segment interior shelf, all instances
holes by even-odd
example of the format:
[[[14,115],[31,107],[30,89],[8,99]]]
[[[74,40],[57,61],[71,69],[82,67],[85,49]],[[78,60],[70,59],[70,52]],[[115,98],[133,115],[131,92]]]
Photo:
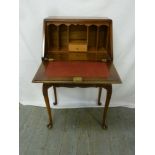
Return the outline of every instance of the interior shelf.
[[[69,28],[69,43],[70,41],[73,42],[77,42],[75,41],[80,42],[87,42],[87,27],[84,25],[70,25]]]
[[[86,53],[84,52],[91,53],[91,57],[95,56],[94,57],[95,60],[97,56],[97,53],[101,53],[105,54],[108,50],[109,38],[108,39],[109,27],[106,25],[96,25],[74,24],[69,25],[61,24],[62,25],[49,24],[47,29],[48,29],[47,41],[48,43],[48,52],[58,53],[65,52]]]

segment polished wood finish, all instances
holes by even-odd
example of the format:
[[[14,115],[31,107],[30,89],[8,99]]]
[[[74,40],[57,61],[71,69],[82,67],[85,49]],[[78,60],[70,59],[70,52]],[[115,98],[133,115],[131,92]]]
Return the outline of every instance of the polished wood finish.
[[[57,96],[56,87],[54,85],[53,88],[54,92],[55,102],[52,104],[57,105]]]
[[[99,87],[99,91],[98,98],[98,105],[99,105],[103,104],[100,102],[102,90],[102,87]]]
[[[52,122],[52,118],[50,104],[48,94],[48,89],[52,86],[50,84],[46,85],[48,84],[43,84],[42,89],[43,94],[45,102],[46,105],[49,118],[49,123],[47,125],[48,128],[52,128],[53,124]]]
[[[87,43],[83,42],[70,42],[68,48],[68,50],[74,52],[74,51],[77,52],[86,52],[87,50]]]
[[[112,93],[112,85],[105,85],[103,86],[107,91],[107,93],[105,105],[103,116],[103,124],[102,125],[103,129],[107,129],[108,125],[107,127],[106,120],[107,113],[109,106]]]
[[[112,40],[111,42],[112,34],[112,20],[107,18],[105,19],[76,19],[66,18],[62,19],[52,17],[54,18],[48,18],[44,20],[45,44],[44,52],[43,55],[43,59],[48,59],[52,58],[56,60],[67,60],[65,61],[79,60],[88,61],[86,60],[96,61],[100,61],[105,58],[108,62],[113,60],[112,49]],[[82,55],[77,53],[84,51],[86,52],[83,56]],[[75,52],[76,50],[77,54],[76,56]]]
[[[56,87],[67,87],[71,88],[78,87],[84,88],[91,87],[95,87],[99,88],[98,99],[97,104],[101,105],[100,99],[101,99],[102,88],[106,89],[107,93],[105,105],[103,115],[103,120],[102,125],[103,129],[107,129],[106,118],[109,105],[112,93],[112,84],[118,84],[122,82],[113,64],[113,48],[112,24],[112,20],[107,18],[67,18],[51,17],[44,19],[43,25],[44,29],[43,42],[43,51],[42,62],[37,72],[34,77],[32,82],[37,83],[43,83],[43,94],[45,102],[47,109],[49,120],[48,128],[52,128],[52,115],[48,95],[48,88],[53,87],[54,94],[55,100],[54,105],[57,105],[57,96]],[[97,76],[94,68],[94,76],[79,76],[77,77],[72,75],[68,76],[57,76],[57,77],[46,74],[48,66],[55,61],[67,62],[67,64],[71,64],[68,62],[86,62],[87,64],[91,62],[95,63],[98,62],[102,63],[102,66],[105,65],[109,76]],[[50,70],[51,73],[54,70]],[[73,70],[72,66],[70,66],[72,69]]]

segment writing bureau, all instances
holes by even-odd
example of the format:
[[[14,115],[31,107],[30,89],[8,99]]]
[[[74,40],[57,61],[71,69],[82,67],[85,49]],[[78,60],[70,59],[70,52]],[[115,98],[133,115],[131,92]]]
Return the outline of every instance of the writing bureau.
[[[57,95],[56,88],[59,87],[71,87],[69,88],[78,87],[84,88],[89,87],[99,87],[98,100],[97,104],[101,105],[100,99],[101,97],[102,88],[106,89],[107,92],[104,110],[103,113],[103,121],[102,125],[105,129],[107,128],[106,121],[106,117],[112,93],[112,84],[117,84],[121,83],[120,78],[113,64],[113,53],[112,24],[112,20],[107,18],[71,18],[49,17],[44,20],[43,25],[44,29],[43,42],[43,55],[41,64],[37,72],[34,77],[32,82],[37,83],[43,83],[42,90],[46,105],[49,119],[48,128],[52,128],[52,117],[48,94],[48,89],[53,86],[55,100],[54,105],[57,105]]]

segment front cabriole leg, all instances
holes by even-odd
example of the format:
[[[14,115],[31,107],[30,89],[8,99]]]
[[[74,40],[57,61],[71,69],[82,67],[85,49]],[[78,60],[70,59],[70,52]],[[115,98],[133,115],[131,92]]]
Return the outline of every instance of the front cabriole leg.
[[[53,125],[52,121],[52,117],[50,105],[49,101],[48,92],[48,87],[49,89],[52,85],[51,84],[47,84],[43,83],[42,90],[45,102],[48,114],[49,119],[49,123],[47,125],[48,128],[51,129]]]
[[[104,109],[103,118],[103,124],[102,125],[103,129],[107,129],[108,127],[106,123],[106,119],[107,113],[109,106],[110,101],[112,93],[112,84],[107,85],[103,86],[107,91],[106,100]]]

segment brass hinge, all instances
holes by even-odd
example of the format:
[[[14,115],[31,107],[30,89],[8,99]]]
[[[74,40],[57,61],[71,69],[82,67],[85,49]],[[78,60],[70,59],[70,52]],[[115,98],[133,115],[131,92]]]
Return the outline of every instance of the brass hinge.
[[[52,58],[43,58],[43,60],[48,61],[54,61],[54,59]]]
[[[83,80],[82,77],[73,77],[73,82],[81,82]]]
[[[103,59],[100,61],[104,62],[107,62],[107,59]]]
[[[48,61],[54,61],[54,59],[52,58],[48,58]]]

